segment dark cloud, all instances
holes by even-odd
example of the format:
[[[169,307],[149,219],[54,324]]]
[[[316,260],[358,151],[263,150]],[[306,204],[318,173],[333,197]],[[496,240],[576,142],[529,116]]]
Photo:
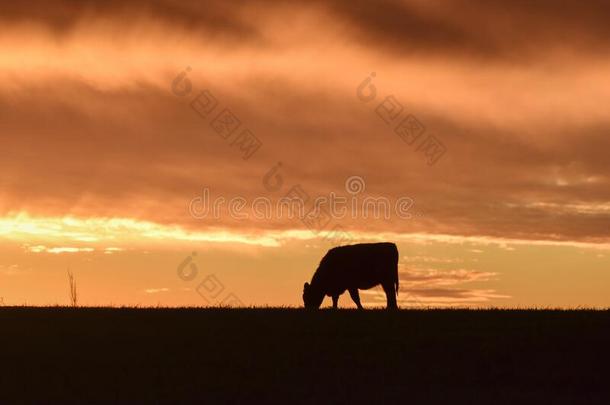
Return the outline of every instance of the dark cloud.
[[[549,0],[532,2],[526,1],[473,1],[427,2],[426,6],[418,5],[414,2],[389,0],[373,3],[362,0],[356,2],[338,1],[332,2],[332,8],[336,10],[338,15],[346,16],[360,32],[360,37],[371,46],[390,47],[404,51],[414,50],[422,52],[466,54],[487,57],[535,57],[545,53],[548,46],[599,48],[607,49],[609,42],[600,39],[609,37],[610,31],[606,19],[610,11],[610,5],[603,0],[584,3],[564,2]]]
[[[419,289],[407,289],[405,292],[419,298],[429,298],[453,300],[474,301],[486,301],[490,298],[498,296],[493,290],[486,290],[450,288],[421,288]]]
[[[406,52],[411,51],[438,53],[462,54],[477,57],[490,57],[513,58],[511,62],[518,63],[518,57],[536,58],[554,47],[570,47],[594,51],[600,48],[607,49],[609,43],[601,38],[609,38],[610,30],[606,21],[610,6],[606,1],[596,1],[584,3],[564,2],[559,7],[557,1],[547,0],[533,2],[525,1],[478,1],[427,2],[423,3],[387,0],[373,3],[360,0],[355,2],[339,1],[331,2],[337,14],[348,18],[360,33],[359,37],[373,47],[377,45]]]
[[[135,23],[147,18],[155,22],[160,22],[179,30],[191,31],[191,38],[209,41],[218,36],[236,43],[242,41],[253,42],[261,39],[253,24],[239,17],[240,5],[222,1],[202,2],[190,0],[182,1],[159,1],[137,0],[128,2],[87,0],[80,1],[66,0],[53,0],[49,2],[42,0],[34,0],[27,5],[3,2],[0,6],[0,19],[4,24],[27,23],[34,23],[50,28],[59,37],[69,35],[80,23],[97,19],[113,24],[115,29],[128,29]]]
[[[424,285],[429,288],[435,286],[451,285],[456,284],[477,281],[487,281],[495,276],[496,273],[485,272],[467,269],[446,270],[426,269],[408,269],[400,272],[400,277],[401,283],[409,288],[415,287],[419,285]]]
[[[574,66],[552,67],[532,62],[514,71],[512,67],[467,64],[458,69],[453,65],[455,52],[488,56],[511,55],[556,42],[564,47],[587,41],[604,32],[601,1],[557,7],[554,2],[453,2],[447,5],[384,1],[372,3],[359,0],[303,3],[289,1],[273,2],[84,2],[58,1],[54,3],[2,4],[6,25],[29,21],[49,26],[61,37],[91,17],[106,20],[109,32],[120,32],[143,15],[163,27],[142,25],[124,38],[130,43],[154,34],[159,41],[143,51],[117,42],[99,47],[97,32],[74,36],[68,45],[34,29],[31,34],[47,40],[29,42],[30,37],[6,32],[20,57],[2,59],[6,74],[0,85],[0,182],[2,186],[1,213],[22,210],[49,215],[71,214],[135,217],[199,228],[216,225],[238,228],[281,229],[295,227],[295,221],[194,221],[186,210],[187,202],[208,185],[216,195],[279,198],[293,185],[302,185],[312,197],[334,192],[345,195],[344,180],[354,174],[366,178],[366,196],[413,197],[418,218],[410,221],[341,220],[346,227],[354,230],[440,233],[532,239],[599,241],[608,240],[610,188],[609,134],[610,120],[602,106],[608,84],[588,77],[606,61],[583,56]],[[217,111],[229,107],[264,144],[255,157],[247,161],[209,126],[213,116],[203,120],[189,106],[189,97],[179,98],[170,92],[170,82],[186,64],[192,63],[193,96],[206,87],[221,101]],[[404,143],[373,111],[387,94],[393,94],[447,146],[447,155],[435,166],[428,166],[424,156]],[[280,40],[292,33],[267,22],[294,16],[299,7],[313,7],[337,25],[313,24],[289,39],[288,56],[269,51],[260,38]],[[206,30],[243,44],[242,54],[221,42],[188,44],[180,52],[170,53],[177,42],[172,32]],[[356,99],[354,90],[371,64],[373,53],[381,53],[377,101],[365,105]],[[261,186],[264,173],[281,160],[284,189],[270,194]],[[409,47],[439,53],[439,61],[415,58],[406,62],[395,56]],[[329,55],[324,53],[345,28],[358,39],[359,48],[342,41]],[[403,76],[402,70],[422,72],[422,77]]]
[[[127,28],[141,17],[193,32],[193,37],[205,42],[214,38],[239,44],[241,42],[262,41],[261,32],[270,19],[294,19],[302,10],[313,10],[331,17],[323,23],[335,22],[336,27],[344,25],[353,42],[360,43],[377,52],[394,52],[397,57],[410,56],[414,53],[505,59],[518,64],[521,58],[533,59],[559,48],[594,52],[607,50],[610,31],[606,18],[610,13],[610,5],[605,1],[559,2],[551,0],[535,1],[478,1],[426,2],[383,0],[372,2],[365,0],[298,1],[290,0],[225,1],[217,0],[204,2],[159,0],[155,1],[138,0],[129,2],[107,1],[36,0],[26,3],[5,2],[0,7],[0,20],[5,24],[25,22],[42,24],[52,29],[59,35],[69,33],[83,19],[99,18]]]
[[[409,196],[415,200],[415,211],[424,214],[416,220],[368,221],[346,219],[341,222],[352,229],[376,231],[425,232],[535,239],[605,241],[610,220],[607,211],[596,211],[594,206],[610,199],[606,185],[608,170],[599,156],[609,141],[594,132],[571,142],[573,128],[557,138],[566,139],[549,150],[508,141],[504,134],[456,122],[449,136],[451,159],[431,168],[393,134],[373,120],[355,119],[352,105],[328,94],[324,97],[293,86],[269,96],[262,92],[258,102],[217,84],[219,97],[239,115],[241,120],[265,142],[262,150],[252,160],[244,161],[231,144],[214,133],[209,124],[212,118],[202,119],[181,99],[166,90],[144,85],[129,89],[102,92],[85,84],[67,81],[41,86],[26,86],[20,95],[2,97],[0,119],[3,125],[0,178],[4,195],[2,209],[4,213],[18,209],[52,215],[72,214],[134,217],[196,228],[221,225],[235,228],[284,229],[302,225],[295,220],[241,221],[224,218],[220,221],[196,221],[187,214],[187,203],[207,185],[215,196],[255,198],[261,196],[280,198],[292,185],[301,184],[313,198],[333,191],[345,196],[344,180],[355,173],[367,179],[367,195],[394,198]],[[262,176],[278,161],[283,161],[285,185],[282,192],[270,193],[262,187]],[[606,181],[559,186],[548,180],[549,168],[561,167],[575,179],[598,176]],[[293,105],[287,112],[302,109],[308,114],[277,114],[278,108]],[[565,166],[567,161],[582,163],[571,171]],[[323,120],[327,111],[333,111],[333,120]],[[444,122],[432,120],[430,125],[442,127]],[[554,203],[550,205],[535,205],[540,202]]]

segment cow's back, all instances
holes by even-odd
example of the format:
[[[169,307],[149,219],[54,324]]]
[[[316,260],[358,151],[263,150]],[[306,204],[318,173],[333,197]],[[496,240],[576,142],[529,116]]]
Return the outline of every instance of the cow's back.
[[[394,243],[366,243],[337,247],[330,250],[324,257],[315,276],[329,294],[340,293],[350,288],[367,289],[383,283],[393,283],[397,277],[398,250]]]

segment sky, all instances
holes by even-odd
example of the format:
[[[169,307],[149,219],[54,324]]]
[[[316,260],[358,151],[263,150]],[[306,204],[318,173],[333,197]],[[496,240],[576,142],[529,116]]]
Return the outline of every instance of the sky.
[[[325,252],[334,245],[389,240],[399,245],[400,307],[610,307],[610,148],[609,7],[606,2],[510,1],[339,0],[321,1],[100,1],[36,0],[0,4],[0,305],[68,305],[68,269],[76,276],[80,305],[201,306],[215,305],[300,306],[303,283],[310,280]],[[365,307],[385,305],[383,292],[378,288],[361,293]],[[280,206],[285,196],[302,198],[303,210]],[[340,300],[341,307],[355,307],[346,293]],[[330,209],[330,198],[339,199],[342,209]]]

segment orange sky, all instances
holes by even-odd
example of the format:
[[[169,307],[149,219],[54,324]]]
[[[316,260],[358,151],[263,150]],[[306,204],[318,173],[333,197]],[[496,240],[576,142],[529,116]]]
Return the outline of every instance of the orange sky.
[[[53,0],[0,5],[0,305],[67,303],[67,267],[75,273],[83,304],[209,305],[236,297],[245,305],[300,305],[302,282],[309,280],[324,252],[338,242],[328,231],[340,226],[350,241],[395,240],[401,253],[401,305],[609,306],[610,207],[609,110],[610,94],[607,5],[600,1],[556,5],[555,1],[521,2],[481,1],[235,1],[78,2]],[[253,215],[252,202],[262,197],[274,204],[297,185],[312,198],[333,194],[362,204],[366,197],[413,201],[406,215],[387,218],[335,217],[322,229],[310,229],[299,219],[274,216],[262,219]],[[213,200],[226,199],[218,215],[193,216],[193,204],[206,188]],[[396,133],[396,127],[411,115],[425,130],[412,145]],[[433,165],[419,143],[432,135],[446,151]],[[240,123],[233,133],[218,132],[216,117],[227,108]],[[198,270],[194,280],[181,280],[176,269],[191,253]],[[206,116],[193,103],[203,91],[215,100],[215,108]],[[242,197],[246,204],[239,217],[231,216],[228,200]],[[260,146],[246,157],[244,138],[254,136]],[[382,111],[389,97],[401,106],[396,116]],[[377,289],[362,296],[369,305],[378,305],[381,297]],[[349,178],[362,180],[363,189],[354,194],[345,185]],[[216,286],[218,295],[211,298],[200,286]],[[344,296],[339,304],[351,306],[350,298]]]

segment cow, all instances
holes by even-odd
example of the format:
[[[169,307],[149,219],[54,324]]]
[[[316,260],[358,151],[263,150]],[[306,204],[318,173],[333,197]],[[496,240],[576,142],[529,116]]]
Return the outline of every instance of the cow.
[[[330,249],[322,259],[310,283],[304,283],[303,295],[304,307],[310,309],[318,309],[326,295],[332,297],[333,308],[337,308],[339,296],[347,290],[359,309],[363,309],[361,304],[358,289],[369,289],[378,285],[382,286],[386,295],[388,309],[397,309],[396,298],[399,286],[398,271],[398,250],[394,243],[384,243],[366,243],[341,246]]]

